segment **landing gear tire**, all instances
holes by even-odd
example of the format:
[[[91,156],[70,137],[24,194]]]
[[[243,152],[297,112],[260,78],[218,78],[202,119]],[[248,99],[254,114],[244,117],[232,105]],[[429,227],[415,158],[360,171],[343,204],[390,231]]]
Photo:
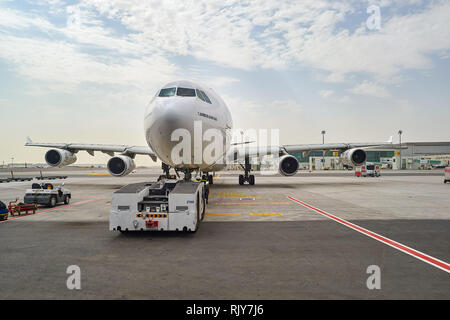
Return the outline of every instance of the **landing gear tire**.
[[[190,181],[192,178],[192,174],[190,170],[189,170],[185,171],[185,173],[184,180],[186,181]]]
[[[211,186],[213,183],[213,176],[212,175],[208,175],[208,181]]]
[[[255,183],[255,179],[254,175],[249,175],[249,174],[252,170],[249,157],[247,155],[245,158],[245,164],[240,166],[244,169],[244,175],[239,175],[239,185],[243,185],[246,181],[247,182],[251,185],[254,185]]]
[[[64,204],[68,205],[70,202],[70,197],[66,195],[64,198]]]

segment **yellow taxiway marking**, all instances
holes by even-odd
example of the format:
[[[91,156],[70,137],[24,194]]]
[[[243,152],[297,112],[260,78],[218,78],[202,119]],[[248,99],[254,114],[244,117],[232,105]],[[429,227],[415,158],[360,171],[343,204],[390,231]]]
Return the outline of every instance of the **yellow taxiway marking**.
[[[218,192],[218,194],[223,195],[233,195],[240,196],[244,196],[243,194],[232,192]]]
[[[280,204],[291,204],[288,202],[223,202],[221,203],[217,202],[216,205],[263,205]]]
[[[234,198],[246,198],[245,200],[250,200],[248,199],[247,198],[261,198],[261,196],[250,196],[238,195],[234,195],[232,196],[220,196],[216,197],[219,199]]]
[[[207,215],[242,215],[239,213],[204,213]]]
[[[250,215],[266,216],[281,215],[283,214],[281,213],[250,213]]]
[[[90,174],[88,175],[95,176],[100,176],[111,175],[108,173],[98,173],[96,174]]]
[[[282,213],[274,212],[270,212],[266,213],[264,212],[260,212],[258,213],[249,213],[249,215],[254,216],[279,216],[283,215]],[[205,213],[206,215],[225,216],[232,216],[241,215],[241,213]]]

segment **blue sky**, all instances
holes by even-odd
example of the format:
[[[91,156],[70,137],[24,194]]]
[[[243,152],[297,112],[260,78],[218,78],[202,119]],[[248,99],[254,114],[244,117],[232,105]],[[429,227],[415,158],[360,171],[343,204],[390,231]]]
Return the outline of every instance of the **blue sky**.
[[[6,120],[0,142],[0,161],[9,162],[13,155],[17,161],[43,162],[44,150],[23,147],[27,134],[37,141],[131,144],[145,145],[142,124],[144,107],[160,86],[176,79],[188,79],[200,81],[214,88],[224,99],[232,110],[235,128],[278,128],[282,143],[321,143],[321,129],[327,130],[327,142],[385,140],[402,128],[406,141],[450,141],[450,94],[448,88],[450,64],[450,3],[446,1],[401,0],[357,1],[352,0],[254,1],[158,1],[118,0],[67,1],[61,0],[13,1],[0,0],[0,117]],[[368,18],[367,8],[372,5],[378,6],[381,20],[380,29],[370,30],[365,23]],[[96,158],[80,153],[80,162],[102,162],[108,158]]]

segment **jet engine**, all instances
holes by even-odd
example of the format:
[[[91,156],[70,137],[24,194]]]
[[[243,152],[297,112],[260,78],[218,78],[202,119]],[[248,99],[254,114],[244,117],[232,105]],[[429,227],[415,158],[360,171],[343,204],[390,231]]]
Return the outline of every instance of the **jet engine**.
[[[47,151],[45,155],[45,160],[48,165],[54,167],[61,167],[66,166],[72,164],[76,162],[77,158],[75,154],[67,150],[57,149],[52,149],[48,151]]]
[[[299,164],[297,158],[291,155],[285,155],[281,157],[280,156],[279,165],[279,173],[285,176],[292,176],[296,174],[298,170],[299,166]]]
[[[130,173],[136,168],[135,163],[133,159],[125,155],[120,155],[110,158],[110,159],[107,164],[107,168],[110,174],[117,177],[128,175]]]
[[[353,166],[357,166],[361,165],[366,161],[367,157],[367,155],[365,151],[361,149],[353,148],[355,149],[350,149],[346,151],[341,154],[341,160],[344,165]]]

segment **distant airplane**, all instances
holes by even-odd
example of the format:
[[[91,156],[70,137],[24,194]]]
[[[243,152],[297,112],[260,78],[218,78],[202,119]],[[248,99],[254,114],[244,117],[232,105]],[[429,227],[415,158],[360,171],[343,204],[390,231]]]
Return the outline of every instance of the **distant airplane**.
[[[255,178],[251,173],[250,158],[269,154],[279,156],[278,172],[285,176],[295,175],[299,167],[298,160],[289,153],[296,152],[309,152],[315,150],[339,150],[343,152],[341,158],[344,164],[355,166],[363,164],[366,160],[366,153],[363,148],[380,146],[392,144],[392,136],[388,142],[293,145],[278,145],[253,147],[245,143],[230,143],[230,131],[233,125],[231,114],[226,104],[214,90],[190,81],[175,81],[162,87],[148,105],[144,121],[145,136],[148,146],[115,145],[61,143],[35,143],[28,137],[25,145],[42,147],[55,148],[46,152],[45,159],[49,166],[60,167],[74,163],[77,159],[75,154],[82,149],[94,157],[95,150],[111,155],[107,165],[108,170],[112,176],[124,176],[135,170],[134,155],[148,155],[156,162],[158,157],[162,162],[163,171],[168,175],[171,168],[184,173],[186,179],[191,179],[191,173],[195,171],[206,174],[210,182],[213,183],[211,173],[223,170],[230,161],[241,164],[244,174],[239,175],[239,185],[247,182],[253,186]],[[196,159],[197,154],[211,145],[211,141],[201,139],[200,144],[192,141],[192,137],[198,135],[198,123],[202,132],[219,132],[223,139],[214,140],[222,152],[215,152],[212,159],[207,160],[202,156]],[[178,154],[184,162],[174,158],[174,150],[181,148],[179,138],[190,140]],[[174,138],[174,132],[178,131],[179,135]]]

